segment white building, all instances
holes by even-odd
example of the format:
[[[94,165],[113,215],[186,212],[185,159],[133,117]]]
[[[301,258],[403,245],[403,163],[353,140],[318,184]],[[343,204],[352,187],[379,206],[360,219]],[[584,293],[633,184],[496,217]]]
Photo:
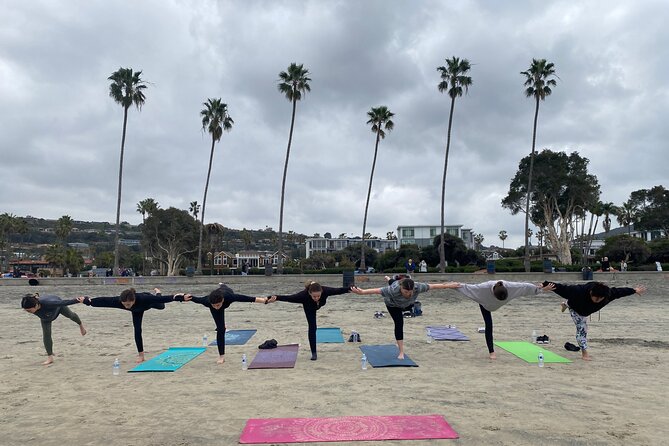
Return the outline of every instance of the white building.
[[[346,247],[361,243],[361,237],[351,238],[334,238],[314,237],[312,238],[307,238],[305,242],[306,248],[306,258],[310,258],[313,253],[331,253],[343,250]],[[389,240],[377,238],[364,239],[368,248],[373,249],[380,253],[383,253],[388,250],[396,250],[399,246],[397,240]]]
[[[419,247],[423,247],[432,245],[435,237],[441,235],[441,225],[413,225],[411,226],[398,226],[397,230],[399,245],[414,244]],[[444,233],[461,238],[464,242],[465,246],[470,249],[475,249],[474,234],[471,228],[463,229],[463,225],[444,225]]]

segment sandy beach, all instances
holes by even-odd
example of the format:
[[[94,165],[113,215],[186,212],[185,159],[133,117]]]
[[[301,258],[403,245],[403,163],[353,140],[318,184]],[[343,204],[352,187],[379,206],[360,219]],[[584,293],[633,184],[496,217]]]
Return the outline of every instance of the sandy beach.
[[[669,278],[666,272],[650,284],[619,274],[613,286],[647,285],[647,294],[619,299],[591,318],[589,339],[592,362],[562,348],[566,340],[575,343],[573,323],[568,313],[560,313],[558,296],[551,293],[539,297],[517,299],[493,313],[496,340],[529,340],[533,328],[552,339],[546,349],[573,360],[571,364],[549,364],[539,369],[498,348],[496,361],[489,360],[484,338],[476,329],[484,324],[477,304],[451,290],[435,290],[420,296],[424,316],[405,320],[405,352],[420,366],[416,368],[371,368],[361,371],[359,343],[319,344],[318,361],[310,361],[306,323],[301,305],[278,302],[270,305],[235,303],[225,312],[228,329],[258,329],[246,346],[227,346],[225,365],[216,365],[217,351],[212,348],[174,373],[125,373],[137,358],[129,312],[73,305],[89,331],[83,338],[75,323],[61,316],[53,324],[55,363],[47,367],[40,365],[45,358],[39,319],[19,309],[22,293],[34,291],[69,298],[84,294],[95,296],[118,294],[126,285],[47,285],[36,287],[0,287],[0,445],[234,445],[248,418],[442,414],[461,437],[457,440],[364,442],[369,445],[665,445],[669,436],[669,316],[666,312]],[[163,311],[149,310],[144,317],[144,342],[148,359],[173,346],[199,346],[205,333],[214,340],[214,323],[206,307],[192,303],[170,303]],[[392,319],[374,319],[374,311],[386,311],[380,296],[345,295],[332,297],[318,315],[319,327],[340,327],[347,338],[351,330],[359,331],[364,344],[394,344]],[[281,344],[301,344],[295,369],[241,370],[240,359],[244,352],[252,359],[260,343],[273,337]],[[307,277],[248,277],[227,281],[236,292],[252,295],[287,294],[299,291]],[[472,340],[468,342],[425,342],[425,326],[453,324]],[[184,291],[202,296],[216,287],[214,283],[190,285],[162,284],[163,295]],[[384,286],[382,275],[372,275],[357,283],[364,288]],[[342,286],[341,276],[319,278],[324,286]],[[112,376],[112,363],[117,356],[122,364],[121,376]],[[417,280],[436,281],[428,274]],[[135,286],[140,291],[149,291],[151,287]]]

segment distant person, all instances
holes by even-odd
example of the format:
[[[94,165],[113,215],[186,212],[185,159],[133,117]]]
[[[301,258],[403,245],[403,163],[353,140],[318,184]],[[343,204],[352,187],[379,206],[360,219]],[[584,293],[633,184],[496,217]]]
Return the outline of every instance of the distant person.
[[[241,272],[243,276],[247,276],[250,268],[248,261],[245,260],[243,263]]]
[[[561,311],[570,310],[570,313],[576,327],[576,339],[579,345],[583,360],[589,361],[591,358],[588,351],[587,336],[588,331],[587,318],[591,314],[600,310],[606,305],[619,298],[635,294],[643,294],[647,289],[643,286],[637,286],[633,288],[627,287],[610,287],[600,282],[589,282],[585,284],[573,285],[567,285],[545,281],[543,284],[545,288],[548,284],[554,286],[553,292],[566,299],[561,305]]]
[[[78,315],[68,308],[68,306],[79,303],[78,299],[63,300],[59,297],[54,295],[48,295],[40,297],[38,293],[34,294],[26,294],[21,301],[21,307],[26,311],[40,318],[42,329],[44,346],[47,354],[47,360],[41,364],[46,365],[52,364],[54,360],[52,333],[52,322],[61,314],[78,324],[82,336],[86,335],[87,331]]]
[[[420,264],[419,265],[419,269],[421,273],[426,273],[427,271],[427,262],[426,264],[425,260],[421,260]]]
[[[416,268],[416,265],[411,258],[405,263],[405,266],[407,274],[411,274],[410,275],[414,273]]]
[[[608,257],[604,256],[601,263],[601,270],[604,272],[609,272],[611,269],[610,263]]]
[[[621,260],[620,265],[620,271],[627,271],[627,264],[625,260]]]
[[[489,353],[489,357],[492,361],[496,359],[496,354],[494,350],[493,329],[493,324],[491,312],[495,311],[512,300],[518,297],[536,295],[542,291],[553,291],[554,287],[549,285],[515,282],[501,280],[499,281],[489,281],[477,284],[472,284],[458,283],[456,290],[479,304],[480,310],[484,320],[485,328],[485,338]]]
[[[310,360],[317,360],[316,336],[317,328],[317,311],[327,304],[327,297],[345,294],[351,292],[351,287],[347,287],[335,288],[323,286],[316,282],[311,281],[306,283],[304,289],[292,295],[275,295],[271,296],[269,302],[280,301],[302,304],[308,325],[308,337],[312,356]]]
[[[131,312],[134,331],[134,338],[138,354],[136,362],[139,363],[145,361],[145,355],[142,334],[142,324],[144,312],[150,309],[156,309],[161,310],[165,308],[165,303],[175,301],[183,301],[183,294],[163,296],[158,288],[154,288],[155,295],[147,292],[138,292],[133,288],[123,290],[119,296],[107,297],[99,297],[91,298],[87,296],[79,297],[78,301],[93,307],[115,308],[126,310]]]
[[[219,354],[218,364],[223,364],[225,361],[225,334],[226,330],[225,315],[225,310],[234,302],[238,302],[261,303],[266,304],[268,300],[266,297],[257,297],[235,294],[232,289],[225,284],[221,283],[218,288],[210,293],[206,296],[202,297],[193,296],[189,294],[184,295],[183,300],[198,303],[208,308],[215,323],[216,327],[216,334],[217,346]]]
[[[431,284],[416,282],[409,278],[405,278],[398,280],[387,278],[390,284],[381,288],[365,289],[361,289],[355,286],[351,287],[352,292],[360,295],[379,294],[383,296],[386,307],[394,322],[394,332],[399,351],[398,359],[404,359],[403,327],[404,321],[403,312],[415,303],[419,294],[434,289],[442,289],[457,288],[460,284],[453,282],[449,283]]]
[[[658,261],[655,262],[656,266],[656,270],[659,272],[663,271],[661,263]]]

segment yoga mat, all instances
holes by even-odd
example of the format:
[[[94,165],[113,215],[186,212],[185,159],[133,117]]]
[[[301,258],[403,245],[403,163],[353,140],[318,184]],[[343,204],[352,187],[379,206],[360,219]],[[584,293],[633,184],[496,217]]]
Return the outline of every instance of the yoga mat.
[[[322,418],[285,418],[263,419],[249,419],[240,437],[239,443],[252,443],[256,444],[279,443],[333,442],[356,441],[445,439],[458,439],[458,435],[441,415],[424,415],[422,416],[353,416]]]
[[[469,338],[459,331],[457,328],[449,326],[427,326],[426,329],[430,330],[431,335],[433,339],[439,341],[443,340],[460,341],[469,341]]]
[[[149,360],[139,364],[134,368],[128,371],[129,373],[134,372],[171,372],[175,371],[199,355],[206,351],[206,347],[171,347],[166,351],[159,355]]]
[[[290,344],[286,345],[281,345],[274,349],[260,350],[256,355],[248,368],[253,369],[284,368],[293,368],[295,364],[299,347],[299,344]]]
[[[360,348],[367,358],[369,364],[373,367],[418,367],[418,365],[405,354],[403,361],[397,358],[399,351],[397,346],[393,344],[389,344],[387,345],[361,345]]]
[[[251,329],[247,330],[230,330],[225,333],[225,345],[243,345],[256,333],[257,329]],[[215,340],[208,345],[213,346],[217,346],[217,341]]]
[[[339,327],[335,327],[333,328],[317,328],[316,335],[317,343],[345,343]]]
[[[539,351],[543,352],[544,358],[544,363],[571,363],[572,361],[556,354],[545,349],[546,345],[537,345],[524,341],[495,341],[494,344],[499,347],[507,351],[529,363],[538,363],[538,355]]]

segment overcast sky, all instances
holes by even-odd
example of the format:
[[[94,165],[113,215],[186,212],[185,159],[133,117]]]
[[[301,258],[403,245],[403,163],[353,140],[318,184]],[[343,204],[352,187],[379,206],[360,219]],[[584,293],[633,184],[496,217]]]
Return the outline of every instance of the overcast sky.
[[[449,97],[436,89],[440,79],[436,68],[454,55],[472,62],[470,92],[456,101],[446,189],[446,224],[461,224],[485,236],[484,245],[499,244],[498,231],[507,230],[506,247],[522,246],[523,215],[513,216],[500,205],[522,157],[530,154],[534,101],[525,97],[521,73],[537,57],[554,63],[559,80],[552,94],[540,107],[536,150],[576,151],[590,160],[589,170],[599,178],[603,201],[621,205],[633,190],[668,184],[669,50],[669,1],[527,1],[260,1],[0,0],[0,213],[56,219],[66,214],[77,220],[114,222],[123,109],[109,97],[109,75],[121,66],[139,70],[147,84],[145,107],[129,111],[124,168],[121,219],[136,224],[142,221],[136,203],[151,196],[163,207],[187,209],[191,201],[202,203],[211,139],[201,128],[200,113],[207,98],[222,98],[236,124],[217,143],[204,220],[237,229],[278,229],[281,183],[290,123],[291,104],[277,89],[278,74],[295,61],[309,69],[311,90],[298,105],[286,187],[284,232],[360,235],[375,143],[365,114],[373,107],[385,105],[394,113],[395,129],[380,143],[366,230],[381,238],[401,225],[439,225]]]

